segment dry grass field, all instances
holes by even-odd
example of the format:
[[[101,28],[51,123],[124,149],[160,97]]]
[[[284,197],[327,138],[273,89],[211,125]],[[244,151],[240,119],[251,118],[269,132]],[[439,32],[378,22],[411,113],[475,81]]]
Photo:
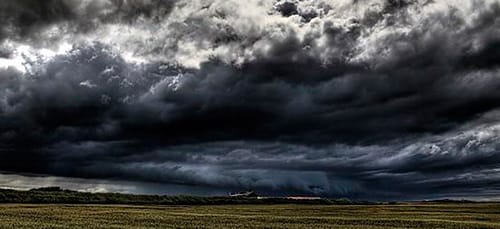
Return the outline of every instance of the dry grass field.
[[[485,228],[500,228],[500,204],[486,203],[464,204],[430,204],[368,205],[242,205],[168,206],[98,205],[33,204],[0,204],[0,228],[375,228],[460,228],[464,229]]]

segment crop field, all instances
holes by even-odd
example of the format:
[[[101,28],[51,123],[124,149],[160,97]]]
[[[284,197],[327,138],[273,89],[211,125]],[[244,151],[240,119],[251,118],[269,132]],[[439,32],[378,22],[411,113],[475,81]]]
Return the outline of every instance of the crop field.
[[[216,205],[194,206],[144,206],[122,205],[77,205],[55,204],[0,204],[0,228],[461,228],[465,229],[482,228],[500,228],[500,204],[488,203],[475,203],[473,204],[409,204],[387,205],[299,205],[295,204],[277,205]]]

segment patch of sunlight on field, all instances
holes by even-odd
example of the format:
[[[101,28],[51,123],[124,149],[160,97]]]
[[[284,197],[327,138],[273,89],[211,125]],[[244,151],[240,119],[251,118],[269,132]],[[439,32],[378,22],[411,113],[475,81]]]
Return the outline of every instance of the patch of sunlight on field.
[[[2,204],[0,208],[0,228],[147,228],[349,228],[461,228],[465,229],[484,228],[500,228],[500,204],[424,204],[412,205],[408,204],[396,205],[253,205],[183,206],[140,206],[118,205],[36,205]]]

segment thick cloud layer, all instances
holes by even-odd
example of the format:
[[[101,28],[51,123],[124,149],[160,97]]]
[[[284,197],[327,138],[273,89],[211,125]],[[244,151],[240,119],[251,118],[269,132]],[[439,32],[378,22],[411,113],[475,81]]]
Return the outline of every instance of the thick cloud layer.
[[[6,1],[0,4],[1,19],[7,22],[0,28],[0,170],[12,173],[25,173],[78,178],[101,179],[188,186],[197,189],[232,191],[251,188],[272,195],[307,194],[374,199],[409,199],[447,197],[494,197],[500,189],[498,140],[500,103],[500,2],[496,0],[481,1],[371,0],[319,1],[315,0],[185,1],[70,0],[38,1]]]

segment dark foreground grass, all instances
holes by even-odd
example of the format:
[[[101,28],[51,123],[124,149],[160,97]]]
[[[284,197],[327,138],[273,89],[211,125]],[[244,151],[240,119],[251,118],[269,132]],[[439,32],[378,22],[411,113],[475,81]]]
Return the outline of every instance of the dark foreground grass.
[[[72,205],[56,204],[52,205],[16,204],[0,204],[0,228],[461,228],[465,229],[484,228],[500,228],[500,204],[474,203],[476,204],[412,204],[390,205],[251,205],[183,206],[139,206],[117,205]]]

